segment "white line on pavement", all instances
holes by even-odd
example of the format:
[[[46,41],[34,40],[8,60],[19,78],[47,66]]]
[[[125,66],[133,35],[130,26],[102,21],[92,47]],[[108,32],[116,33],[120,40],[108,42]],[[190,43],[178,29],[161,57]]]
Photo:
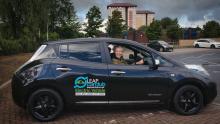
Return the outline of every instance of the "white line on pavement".
[[[220,104],[215,102],[212,103],[212,104],[220,106]]]
[[[0,88],[1,89],[2,89],[7,86],[7,85],[11,83],[11,79],[1,85]]]

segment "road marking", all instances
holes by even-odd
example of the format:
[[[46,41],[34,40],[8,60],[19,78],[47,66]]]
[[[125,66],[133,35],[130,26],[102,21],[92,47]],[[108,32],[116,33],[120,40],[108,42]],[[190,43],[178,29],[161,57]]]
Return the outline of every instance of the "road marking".
[[[213,71],[213,73],[220,73],[220,71]]]
[[[211,103],[214,105],[216,105],[220,106],[220,104],[215,102]]]
[[[198,56],[192,56],[186,57],[180,60],[191,59],[189,58],[194,59],[198,59],[206,56],[210,56],[215,54],[217,53],[207,53],[209,54],[205,54]]]
[[[11,79],[1,85],[0,88],[1,89],[2,89],[11,83]]]

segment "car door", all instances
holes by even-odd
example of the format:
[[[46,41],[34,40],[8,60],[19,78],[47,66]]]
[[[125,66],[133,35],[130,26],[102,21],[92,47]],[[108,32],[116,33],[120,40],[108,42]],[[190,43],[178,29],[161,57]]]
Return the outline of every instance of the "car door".
[[[206,40],[204,40],[204,47],[210,47],[210,41]]]
[[[65,90],[64,92],[67,94],[69,99],[71,98],[73,103],[90,102],[107,101],[108,89],[108,74],[107,65],[108,64],[104,63],[103,50],[102,43],[98,42],[88,42],[82,41],[84,42],[76,42],[68,44],[64,44],[60,45],[60,57],[56,59],[53,63],[52,67],[55,71],[54,72],[56,76],[56,80],[60,85],[61,83],[60,88]]]
[[[169,69],[160,69],[154,70],[149,68],[149,65],[126,65],[120,64],[116,65],[111,63],[111,58],[109,58],[108,66],[109,74],[109,85],[110,89],[109,96],[110,103],[121,103],[119,102],[126,103],[132,102],[149,103],[159,103],[164,101],[170,84],[173,81],[169,79],[168,72]],[[105,56],[109,57],[111,56],[107,55]]]

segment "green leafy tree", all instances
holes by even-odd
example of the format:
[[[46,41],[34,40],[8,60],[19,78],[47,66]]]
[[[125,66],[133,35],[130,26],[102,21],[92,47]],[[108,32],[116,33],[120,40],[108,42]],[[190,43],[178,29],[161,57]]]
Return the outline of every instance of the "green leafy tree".
[[[179,40],[180,36],[181,38],[182,31],[178,25],[172,25],[174,26],[170,26],[167,30],[166,32],[169,39],[170,37],[170,39],[175,41]]]
[[[160,39],[161,33],[161,28],[160,21],[156,20],[152,22],[149,27],[146,28],[146,34],[150,41],[151,40],[155,40]]]
[[[100,9],[96,6],[94,6],[91,8],[90,9],[86,15],[86,19],[88,20],[87,23],[85,23],[86,28],[85,28],[84,32],[85,31],[87,36],[90,37],[98,36],[101,32],[99,29],[99,28],[104,26],[102,25],[103,19],[101,17],[101,13]]]
[[[161,23],[162,29],[166,29],[170,27],[170,26],[177,25],[178,24],[178,20],[176,19],[172,19],[168,17],[163,18],[161,19]]]
[[[202,32],[204,37],[211,38],[219,37],[220,35],[220,24],[218,22],[214,21],[210,21],[208,22],[204,25],[203,26],[203,31]]]
[[[108,18],[107,28],[106,31],[107,31],[109,36],[112,37],[122,37],[122,33],[127,30],[127,28],[125,24],[123,19],[122,18],[121,12],[116,10],[112,12],[112,16]]]

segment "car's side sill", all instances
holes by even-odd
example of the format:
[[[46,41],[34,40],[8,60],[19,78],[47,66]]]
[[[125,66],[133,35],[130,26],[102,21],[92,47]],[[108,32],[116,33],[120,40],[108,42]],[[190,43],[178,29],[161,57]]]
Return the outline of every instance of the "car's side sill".
[[[80,101],[74,103],[76,104],[147,104],[156,103],[160,103],[160,100],[144,100],[140,101]]]

